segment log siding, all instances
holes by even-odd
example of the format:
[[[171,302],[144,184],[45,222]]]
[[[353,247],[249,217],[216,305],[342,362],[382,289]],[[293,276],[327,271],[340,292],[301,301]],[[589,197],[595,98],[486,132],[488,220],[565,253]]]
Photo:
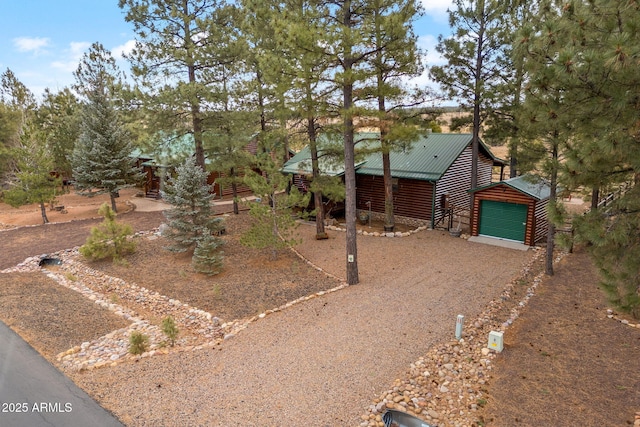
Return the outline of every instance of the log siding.
[[[394,215],[431,221],[432,215],[433,183],[426,181],[399,178],[397,191],[394,194]],[[370,206],[366,203],[371,201],[371,211],[384,214],[385,209],[384,200],[384,180],[382,176],[364,175],[356,175],[357,210],[368,210]]]
[[[219,178],[223,178],[227,175],[225,173],[215,172],[210,172],[207,178],[207,183],[213,187],[213,191],[218,198],[222,198],[232,196],[233,194],[232,186],[230,185],[222,186],[221,183],[215,181]],[[247,184],[239,183],[237,185],[237,193],[245,195],[252,192],[251,188],[246,185]],[[241,174],[239,176],[241,177],[245,174]]]
[[[535,205],[534,224],[535,233],[534,240],[534,244],[541,241],[546,239],[547,235],[548,227],[548,205],[549,199],[546,199],[537,201]]]
[[[439,202],[443,194],[449,194],[449,206],[454,208],[454,212],[458,213],[462,210],[468,212],[470,207],[470,196],[468,190],[470,189],[471,173],[472,149],[470,144],[453,163],[441,178],[436,184],[436,192],[435,196],[436,206],[434,220],[434,224],[442,219],[444,211],[440,209]],[[485,186],[491,184],[493,161],[480,151],[478,166],[478,187]]]
[[[475,194],[473,210],[471,218],[471,236],[479,236],[479,220],[481,213],[481,201],[486,200],[527,205],[527,214],[524,244],[532,247],[546,235],[547,223],[547,215],[546,210],[548,199],[538,200],[528,195],[514,189],[506,185],[499,185],[478,191]]]

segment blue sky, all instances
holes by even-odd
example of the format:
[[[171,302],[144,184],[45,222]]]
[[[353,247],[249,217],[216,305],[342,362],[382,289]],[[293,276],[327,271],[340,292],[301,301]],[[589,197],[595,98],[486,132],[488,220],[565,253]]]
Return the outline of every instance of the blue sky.
[[[117,7],[118,0],[0,0],[0,73],[10,68],[20,81],[26,85],[37,97],[48,87],[54,92],[74,82],[72,73],[77,67],[80,58],[93,42],[100,42],[117,58],[133,46],[134,34],[132,25],[124,21],[124,12]],[[440,61],[434,48],[438,35],[449,33],[446,11],[453,0],[422,0],[426,14],[417,22],[416,31],[420,38],[420,46],[428,51],[426,60],[428,65],[434,65]],[[428,84],[428,79],[425,75],[414,81],[419,84]],[[129,69],[126,61],[120,60],[121,69]]]

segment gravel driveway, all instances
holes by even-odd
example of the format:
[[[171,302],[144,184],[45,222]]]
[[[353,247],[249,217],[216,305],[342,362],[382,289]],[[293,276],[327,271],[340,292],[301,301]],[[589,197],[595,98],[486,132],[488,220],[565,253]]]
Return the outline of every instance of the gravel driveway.
[[[521,269],[532,253],[472,243],[438,231],[425,231],[402,238],[358,237],[360,284],[306,302],[267,316],[213,349],[142,359],[137,363],[73,374],[74,380],[130,426],[358,426],[364,409],[433,344],[452,337],[457,313],[473,319]],[[329,230],[330,240],[314,241],[315,227],[303,226],[299,230],[304,241],[296,248],[317,265],[339,277],[345,277],[345,234]]]

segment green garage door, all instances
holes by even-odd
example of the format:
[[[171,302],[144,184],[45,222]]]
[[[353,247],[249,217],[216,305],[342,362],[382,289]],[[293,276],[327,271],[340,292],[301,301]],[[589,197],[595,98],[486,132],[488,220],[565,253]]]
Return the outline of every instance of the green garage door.
[[[525,237],[527,210],[527,205],[511,203],[482,200],[480,207],[480,217],[479,234],[494,237],[524,242]]]

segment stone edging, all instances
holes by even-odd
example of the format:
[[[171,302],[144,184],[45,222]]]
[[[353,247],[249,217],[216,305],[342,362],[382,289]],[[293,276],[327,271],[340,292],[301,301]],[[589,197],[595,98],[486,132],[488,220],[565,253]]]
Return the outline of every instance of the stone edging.
[[[511,309],[509,318],[500,324],[491,320],[491,315],[499,310],[506,300],[511,299],[511,294],[518,278],[506,285],[500,297],[491,301],[477,319],[464,329],[462,339],[444,342],[432,346],[425,355],[410,365],[409,369],[403,379],[397,379],[389,389],[376,398],[361,417],[360,427],[383,427],[382,414],[389,408],[409,413],[435,425],[442,426],[474,425],[476,420],[474,415],[482,401],[486,398],[482,390],[492,367],[491,361],[496,357],[496,353],[488,349],[486,339],[490,331],[504,331],[518,318],[521,309],[525,307],[543,278],[545,272],[540,272],[533,280],[524,297]],[[520,278],[529,272],[538,258],[544,255],[544,250],[537,248],[534,257],[522,268]],[[562,253],[553,262],[559,261],[567,254]]]
[[[357,230],[358,235],[378,237],[407,237],[413,234],[429,229],[427,226],[420,226],[415,229],[405,232],[369,232],[362,230]],[[345,228],[329,225],[324,227],[328,229],[336,231],[346,232]]]
[[[211,314],[137,285],[92,269],[79,261],[80,256],[77,247],[50,254],[30,257],[13,267],[0,271],[0,273],[19,272],[42,272],[60,285],[77,292],[118,316],[132,322],[129,326],[111,332],[90,342],[85,342],[58,354],[56,358],[61,364],[63,368],[80,371],[115,365],[127,361],[163,354],[211,348],[234,336],[252,323],[264,318],[268,315],[320,296],[341,290],[348,285],[336,277],[316,266],[294,250],[308,264],[340,282],[336,287],[301,297],[247,319],[238,319],[228,322],[224,322]],[[177,340],[174,348],[161,345],[166,338],[158,326],[152,324],[134,311],[117,303],[120,299],[133,301],[137,304],[146,304],[145,309],[161,316],[172,315],[180,331],[187,333]],[[149,336],[149,350],[141,355],[133,355],[128,352],[129,337],[134,330],[141,332]],[[59,268],[63,274],[38,266],[39,262],[44,256],[61,258],[63,262]],[[146,232],[137,232],[136,237],[153,238],[157,230]],[[105,291],[112,296],[106,296]]]
[[[607,318],[616,320],[617,321],[623,324],[631,327],[640,329],[640,323],[634,324],[635,323],[631,323],[626,319],[621,318],[611,309],[607,309]]]

